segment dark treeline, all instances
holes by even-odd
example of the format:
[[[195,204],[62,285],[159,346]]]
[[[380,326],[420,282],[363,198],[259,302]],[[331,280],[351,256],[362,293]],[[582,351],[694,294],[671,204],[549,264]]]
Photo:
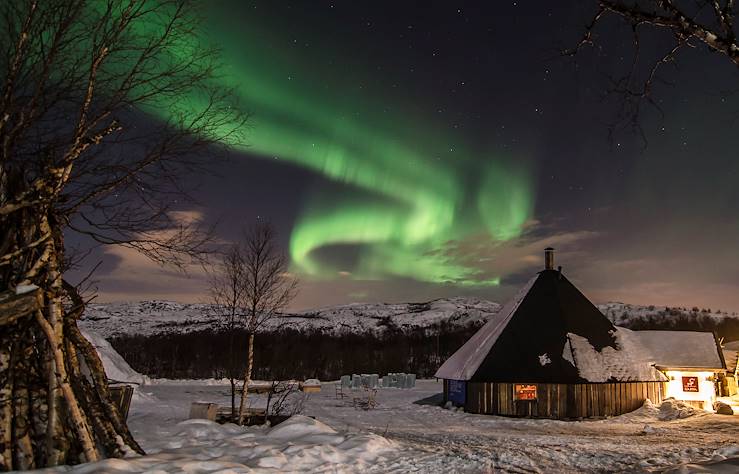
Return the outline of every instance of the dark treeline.
[[[717,318],[706,311],[679,312],[675,310],[665,310],[632,319],[622,325],[633,330],[677,330],[714,331],[719,337],[723,337],[726,342],[739,340],[739,318],[726,316]]]
[[[323,380],[334,380],[345,374],[402,372],[415,373],[420,377],[432,377],[442,362],[461,346],[480,326],[461,327],[443,324],[428,328],[409,331],[390,327],[382,332],[375,333],[328,335],[315,331],[304,332],[289,329],[257,334],[255,344],[254,379],[298,379],[317,378]],[[165,378],[225,378],[228,358],[228,333],[207,330],[198,332],[161,334],[152,336],[135,335],[118,337],[111,340],[111,344],[135,370],[152,377]],[[246,359],[246,332],[239,332],[236,336],[235,350],[243,364],[239,370],[243,371]]]
[[[415,373],[420,377],[432,377],[438,367],[478,329],[479,325],[463,327],[443,323],[425,329],[399,330],[389,322],[385,331],[372,333],[329,335],[316,331],[299,331],[288,329],[258,334],[256,338],[254,379],[294,379],[317,378],[323,380],[334,380],[345,374],[402,372]],[[225,378],[228,356],[228,335],[224,332],[205,330],[186,333],[171,333],[148,336],[139,335],[119,336],[110,341],[114,347],[135,370],[152,377],[165,378]],[[705,313],[681,313],[665,315],[660,312],[635,319],[623,325],[634,330],[684,330],[713,331],[727,341],[739,340],[739,318],[714,318]],[[246,358],[246,332],[240,331],[235,338],[236,360],[243,362],[238,371],[243,372]]]

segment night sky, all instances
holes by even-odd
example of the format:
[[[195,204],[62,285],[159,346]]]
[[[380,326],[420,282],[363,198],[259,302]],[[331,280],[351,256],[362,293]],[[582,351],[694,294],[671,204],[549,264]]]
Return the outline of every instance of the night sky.
[[[614,120],[618,97],[605,95],[611,77],[625,73],[631,60],[629,28],[612,19],[599,28],[598,45],[573,59],[560,57],[559,50],[575,45],[594,9],[594,2],[423,2],[289,2],[224,0],[207,2],[203,39],[223,49],[223,87],[235,87],[243,108],[252,114],[246,145],[238,144],[226,159],[208,157],[214,175],[197,177],[196,204],[182,206],[182,216],[216,223],[222,243],[239,238],[239,229],[262,218],[275,224],[302,287],[293,309],[357,301],[416,301],[461,294],[502,301],[543,265],[543,248],[553,246],[564,272],[595,302],[618,301],[643,304],[693,306],[739,310],[739,185],[737,69],[726,59],[698,48],[681,56],[679,69],[669,69],[654,93],[662,110],[645,108],[641,123],[645,135],[625,130],[609,139],[608,126]],[[205,279],[197,266],[185,277],[122,248],[93,251],[87,267],[104,260],[96,274],[101,301],[162,298],[184,301],[207,301]],[[668,37],[646,36],[645,57],[669,47]]]

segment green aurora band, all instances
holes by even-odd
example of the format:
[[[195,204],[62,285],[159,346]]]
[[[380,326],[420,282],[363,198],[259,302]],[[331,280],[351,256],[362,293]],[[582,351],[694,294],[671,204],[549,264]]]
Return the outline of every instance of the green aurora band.
[[[384,110],[382,97],[368,97],[356,87],[356,71],[342,73],[336,65],[333,73],[316,74],[315,60],[290,47],[289,38],[276,35],[257,20],[236,30],[223,18],[211,21],[209,39],[222,48],[227,69],[222,80],[223,87],[233,87],[253,117],[246,144],[230,143],[239,151],[269,159],[276,159],[309,169],[327,179],[349,187],[352,192],[328,192],[325,185],[312,191],[290,235],[290,251],[294,272],[312,277],[330,279],[349,274],[356,279],[410,278],[418,281],[466,286],[498,285],[500,275],[491,275],[475,266],[476,259],[459,255],[454,244],[485,234],[493,241],[506,241],[518,237],[533,211],[533,196],[529,172],[489,153],[464,150],[464,137],[453,137],[434,124],[401,111],[397,101],[392,101],[393,114]],[[351,246],[357,250],[357,258],[349,267],[322,261],[320,252],[333,246]],[[197,110],[204,106],[195,96],[178,99],[176,107]],[[159,107],[156,113],[166,114],[167,107]],[[375,78],[360,77],[366,84]],[[186,48],[173,54],[188,54]]]

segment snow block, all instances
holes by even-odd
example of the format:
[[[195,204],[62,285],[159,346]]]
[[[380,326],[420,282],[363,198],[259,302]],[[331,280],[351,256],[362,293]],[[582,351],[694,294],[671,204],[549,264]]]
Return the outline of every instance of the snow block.
[[[416,374],[396,373],[387,373],[382,379],[378,379],[378,382],[376,386],[380,386],[383,388],[397,388],[406,389],[415,387],[416,378]],[[380,376],[374,373],[373,377],[378,377]]]
[[[302,391],[305,393],[317,393],[321,392],[322,385],[318,379],[308,379],[302,383]]]
[[[398,375],[400,376],[399,388],[408,389],[413,388],[411,387],[415,385],[415,378],[413,382],[411,382],[411,374],[402,373]]]
[[[351,376],[347,375],[343,375],[342,377],[341,375],[341,385],[342,389],[349,389],[351,386]]]

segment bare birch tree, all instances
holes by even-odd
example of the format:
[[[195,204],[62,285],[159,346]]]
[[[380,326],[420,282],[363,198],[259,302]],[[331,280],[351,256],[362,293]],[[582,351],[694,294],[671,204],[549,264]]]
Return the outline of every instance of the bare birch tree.
[[[247,350],[247,365],[243,379],[244,383],[240,400],[238,416],[239,423],[242,424],[245,418],[244,410],[248,394],[248,386],[251,380],[254,363],[254,343],[255,335],[265,324],[290,303],[297,293],[297,280],[288,274],[289,258],[278,246],[277,235],[273,227],[266,223],[258,223],[245,232],[242,252],[244,267],[244,305],[246,311],[244,325],[248,335]]]
[[[228,339],[228,359],[226,368],[231,390],[231,419],[236,420],[236,383],[241,374],[237,367],[235,350],[234,346],[236,331],[244,327],[246,313],[245,268],[243,255],[239,245],[232,245],[222,255],[217,267],[210,280],[210,300],[216,312],[223,322]]]
[[[237,140],[244,118],[230,103],[229,92],[212,82],[217,69],[214,53],[199,37],[196,5],[186,0],[11,0],[0,2],[0,303],[0,470],[27,469],[58,464],[94,461],[104,457],[118,457],[132,450],[143,453],[111,400],[104,370],[93,346],[81,334],[76,323],[86,304],[75,287],[63,279],[65,232],[78,232],[101,244],[128,246],[159,262],[183,266],[198,257],[207,239],[197,224],[182,224],[173,217],[173,201],[184,191],[176,177],[199,165],[198,152],[213,153],[218,142]]]
[[[584,33],[574,48],[564,51],[565,55],[574,56],[584,48],[599,43],[598,28],[609,17],[619,18],[631,27],[632,49],[632,59],[624,74],[611,78],[610,91],[621,97],[616,119],[610,130],[611,135],[621,129],[631,129],[643,134],[639,121],[643,106],[647,105],[661,111],[654,97],[654,89],[657,84],[667,82],[662,71],[669,66],[676,66],[683,51],[687,49],[703,48],[726,58],[730,63],[739,68],[739,44],[737,40],[737,27],[734,22],[737,8],[734,0],[598,0],[593,2],[596,6],[594,13],[586,25]],[[647,33],[661,33],[671,38],[671,43],[655,58],[643,55],[642,37]]]

